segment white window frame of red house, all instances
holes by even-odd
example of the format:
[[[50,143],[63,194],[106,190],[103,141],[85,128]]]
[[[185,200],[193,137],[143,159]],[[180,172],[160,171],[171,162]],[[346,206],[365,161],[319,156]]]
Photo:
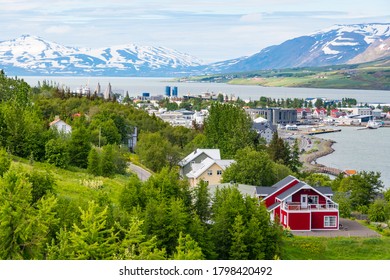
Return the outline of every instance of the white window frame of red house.
[[[324,216],[324,227],[336,227],[337,223],[337,217],[335,216]],[[332,217],[334,219],[334,223],[332,226],[331,221]],[[327,218],[328,220],[328,226],[327,223]]]

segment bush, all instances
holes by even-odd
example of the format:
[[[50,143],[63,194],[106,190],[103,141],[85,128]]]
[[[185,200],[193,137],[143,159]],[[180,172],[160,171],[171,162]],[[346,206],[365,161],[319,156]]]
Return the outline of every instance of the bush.
[[[2,175],[9,170],[11,163],[10,155],[8,154],[4,148],[1,148],[0,151],[0,176],[4,176]]]

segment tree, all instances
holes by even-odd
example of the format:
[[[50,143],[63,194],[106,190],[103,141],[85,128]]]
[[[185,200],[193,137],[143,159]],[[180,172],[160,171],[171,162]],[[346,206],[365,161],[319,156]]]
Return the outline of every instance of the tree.
[[[45,243],[48,241],[50,230],[56,223],[54,208],[55,208],[57,201],[55,197],[51,195],[46,196],[40,199],[34,204],[32,202],[32,187],[27,178],[24,174],[10,169],[3,177],[0,182],[0,259],[10,259],[14,260],[21,259],[42,259],[43,257]]]
[[[168,165],[168,153],[170,149],[170,145],[168,141],[158,133],[144,133],[140,135],[139,140],[135,149],[136,153],[138,154],[142,163],[146,166],[154,171],[160,171],[163,167]]]
[[[66,143],[63,140],[59,139],[51,139],[46,143],[45,148],[45,158],[47,162],[61,168],[67,168],[69,164],[70,160],[70,157]]]
[[[238,151],[235,157],[236,162],[232,164],[226,169],[222,175],[222,182],[234,182],[244,184],[254,185],[261,186],[270,186],[276,183],[276,176],[274,166],[275,165],[270,158],[266,152],[262,151],[256,151],[249,147],[247,147]]]
[[[289,146],[283,139],[279,137],[277,132],[275,132],[270,143],[268,148],[268,152],[272,160],[275,162],[281,163],[285,165],[290,166],[291,158]]]
[[[390,214],[390,207],[388,203],[383,199],[376,199],[369,207],[368,213],[369,217],[369,220],[373,222],[385,222],[389,220]]]
[[[339,212],[340,216],[344,218],[348,218],[351,217],[352,208],[350,198],[347,192],[335,192],[334,197],[333,196],[334,201],[338,203],[339,207]]]
[[[101,155],[101,162],[100,160],[101,166],[101,175],[107,177],[109,177],[115,174],[114,154],[113,146],[111,145],[107,145],[103,147]]]
[[[182,232],[180,232],[178,242],[178,246],[176,247],[176,251],[174,254],[173,259],[176,260],[200,260],[204,259],[201,248],[198,246],[197,242],[193,240],[189,234],[185,235],[185,237],[184,237]]]
[[[114,228],[107,226],[107,206],[102,211],[95,201],[90,201],[86,210],[80,208],[81,216],[81,220],[80,224],[74,223],[72,229],[69,231],[62,229],[57,235],[58,242],[49,248],[49,259],[63,259],[86,260],[102,260],[112,258],[115,252],[117,237],[114,231]]]
[[[211,200],[210,195],[208,188],[208,184],[202,180],[193,190],[193,207],[201,222],[205,223],[209,220],[210,216],[210,204]]]
[[[246,243],[245,245],[246,229],[243,223],[243,219],[241,215],[237,215],[231,230],[230,229],[230,233],[232,237],[232,244],[230,250],[230,259],[235,260],[245,260],[248,258],[249,252],[248,254]]]
[[[88,165],[87,169],[89,173],[95,176],[99,176],[102,174],[101,169],[100,155],[96,149],[97,148],[91,148],[91,149],[88,156]]]
[[[234,156],[239,149],[248,146],[253,147],[256,134],[252,129],[252,123],[250,118],[246,112],[241,108],[232,104],[215,102],[217,103],[212,103],[209,111],[209,115],[204,123],[204,131],[207,141],[207,146],[210,148],[220,148],[222,158],[230,158]]]
[[[87,131],[81,124],[80,126],[72,130],[72,133],[71,138],[69,144],[69,151],[71,162],[72,165],[83,168],[87,168],[88,164],[88,157],[91,146],[88,135]]]
[[[4,148],[0,148],[0,177],[3,176],[4,173],[8,171],[11,165],[11,160],[10,156],[6,151]]]
[[[302,163],[300,160],[299,156],[300,154],[298,142],[299,141],[295,140],[292,149],[290,157],[289,166],[292,171],[296,173],[299,172],[299,171],[303,164]]]
[[[383,183],[380,179],[380,173],[371,171],[363,171],[351,176],[343,178],[340,184],[339,191],[350,192],[351,206],[352,204],[353,210],[363,206],[368,207],[370,203],[374,201],[375,197],[380,193],[381,189],[383,189]]]

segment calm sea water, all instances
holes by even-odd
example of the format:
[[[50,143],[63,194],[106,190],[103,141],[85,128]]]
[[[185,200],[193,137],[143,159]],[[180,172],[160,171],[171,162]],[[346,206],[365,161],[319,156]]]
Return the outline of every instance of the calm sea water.
[[[128,92],[130,96],[138,96],[145,92],[149,93],[153,96],[165,94],[165,86],[178,86],[179,97],[188,94],[199,94],[207,92],[214,93],[221,93],[238,97],[245,100],[249,99],[258,100],[262,96],[274,98],[289,98],[325,97],[329,99],[340,99],[344,97],[354,98],[363,103],[381,103],[390,104],[390,91],[362,90],[346,90],[324,89],[292,88],[270,87],[233,85],[218,83],[188,83],[172,82],[172,79],[166,78],[149,78],[103,77],[22,77],[27,83],[35,87],[39,82],[44,80],[56,82],[60,85],[64,85],[75,91],[78,87],[88,85],[93,93],[99,83],[103,92],[110,82],[114,93],[124,94]]]
[[[390,128],[384,127],[377,129],[369,129],[359,130],[355,127],[339,127],[343,130],[340,132],[325,134],[320,135],[320,138],[335,140],[336,142],[333,146],[336,152],[318,159],[317,162],[324,165],[337,168],[342,170],[351,169],[359,171],[376,171],[381,172],[382,177],[381,178],[386,188],[390,188],[390,145],[389,141],[390,137]]]
[[[344,97],[355,98],[360,103],[375,103],[390,104],[390,91],[364,90],[313,89],[303,88],[277,88],[267,87],[234,85],[210,83],[185,83],[173,82],[168,78],[135,78],[113,77],[25,77],[22,78],[32,86],[36,86],[39,82],[44,80],[56,82],[57,84],[66,86],[75,91],[78,87],[88,85],[93,92],[99,82],[103,92],[109,83],[110,83],[114,92],[122,94],[128,92],[130,96],[138,96],[145,92],[149,92],[152,96],[165,94],[165,86],[178,86],[179,96],[187,94],[200,94],[206,92],[221,93],[235,96],[245,100],[249,99],[257,100],[262,96],[274,98],[294,98],[325,97],[329,99],[340,99]],[[321,137],[327,139],[334,139],[337,143],[333,145],[335,152],[318,160],[317,162],[344,170],[351,169],[373,171],[377,171],[381,172],[383,181],[387,187],[390,187],[390,147],[388,139],[390,139],[390,128],[382,128],[375,130],[357,130],[357,128],[343,127],[342,132],[338,133],[323,134]]]

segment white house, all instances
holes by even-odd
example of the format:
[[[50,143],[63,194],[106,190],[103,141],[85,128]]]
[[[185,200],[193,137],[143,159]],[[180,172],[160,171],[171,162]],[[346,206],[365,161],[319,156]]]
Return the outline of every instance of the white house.
[[[58,118],[57,117],[54,121],[49,124],[50,128],[57,129],[57,131],[62,133],[69,134],[72,132],[72,127],[66,123],[62,120]]]

